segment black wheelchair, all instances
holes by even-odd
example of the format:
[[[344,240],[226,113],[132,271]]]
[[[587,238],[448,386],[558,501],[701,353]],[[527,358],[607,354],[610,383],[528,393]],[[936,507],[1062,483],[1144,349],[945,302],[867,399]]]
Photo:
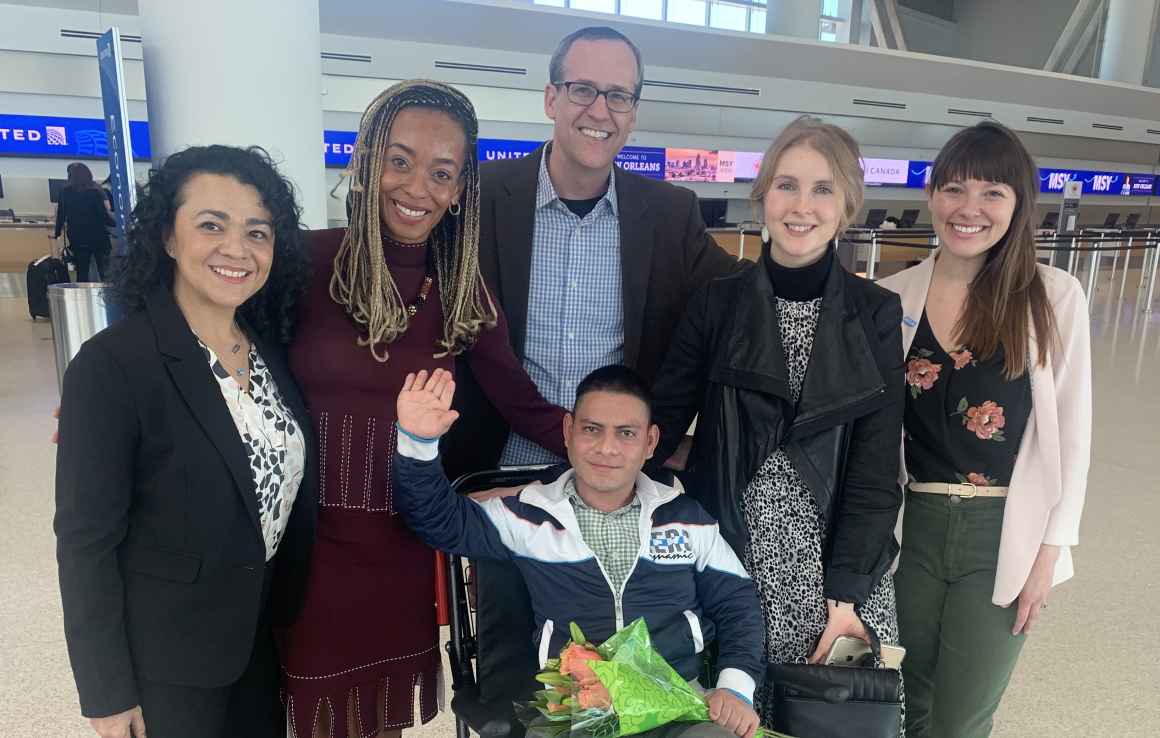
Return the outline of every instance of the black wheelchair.
[[[514,714],[513,702],[527,702],[541,686],[532,678],[540,666],[532,638],[534,626],[530,597],[521,573],[512,562],[479,559],[470,563],[475,593],[475,607],[471,605],[465,573],[466,562],[460,557],[449,554],[446,558],[450,613],[450,640],[447,645],[453,692],[451,708],[456,720],[456,738],[469,738],[472,730],[483,738],[523,738],[525,729]],[[466,475],[456,480],[452,488],[459,494],[468,494],[498,487],[524,486],[536,481],[547,483],[555,479],[566,466],[534,466],[485,471]],[[709,674],[708,661],[701,682],[708,683]],[[715,644],[710,644],[707,652],[715,651]]]
[[[513,702],[529,701],[540,686],[533,678],[539,665],[532,639],[534,624],[530,597],[521,573],[511,561],[477,560],[470,563],[475,591],[475,607],[471,603],[463,558],[449,554],[446,558],[451,640],[447,643],[453,692],[451,708],[456,720],[456,738],[469,738],[472,730],[483,738],[524,738],[524,727],[515,716]],[[897,685],[880,695],[881,687],[872,683],[860,689],[831,681],[816,667],[794,675],[793,683],[785,685],[787,704],[802,706],[808,715],[821,703],[829,703],[832,708],[848,702],[851,708],[894,709],[893,723],[887,718],[884,735],[898,736]],[[564,467],[537,466],[495,470],[463,475],[452,486],[461,495],[499,487],[524,486],[536,481],[550,482]],[[866,720],[870,715],[861,715],[843,725],[816,725],[816,732],[800,733],[803,738],[844,738],[849,735],[878,735],[871,731],[858,733],[859,727],[882,720]],[[706,644],[705,659],[700,678],[701,684],[714,684],[716,644]],[[778,683],[784,676],[771,665],[765,679]],[[858,697],[870,697],[872,702],[864,702]],[[830,709],[821,714],[828,717]]]
[[[471,729],[484,738],[522,738],[525,730],[514,715],[513,702],[530,700],[539,685],[531,678],[538,670],[538,660],[531,637],[534,626],[529,595],[522,576],[513,563],[504,561],[478,560],[470,564],[477,597],[473,614],[464,571],[465,563],[459,556],[447,556],[451,639],[447,645],[453,690],[451,707],[456,719],[456,738],[468,738]],[[452,486],[458,494],[467,494],[497,487],[522,486],[543,479],[550,467],[521,467],[511,469],[480,472],[461,477]]]

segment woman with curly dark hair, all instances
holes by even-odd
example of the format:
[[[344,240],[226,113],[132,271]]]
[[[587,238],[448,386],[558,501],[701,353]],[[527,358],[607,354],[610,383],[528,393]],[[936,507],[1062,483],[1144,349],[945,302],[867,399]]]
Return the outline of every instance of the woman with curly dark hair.
[[[291,351],[292,366],[309,404],[319,443],[319,526],[301,615],[284,636],[282,653],[293,734],[298,737],[396,736],[399,730],[435,716],[440,658],[434,605],[435,553],[405,526],[394,505],[391,468],[396,443],[395,400],[408,373],[437,368],[453,369],[456,355],[464,354],[494,404],[517,431],[563,456],[563,410],[544,401],[511,349],[504,318],[483,282],[478,265],[480,203],[476,115],[469,100],[455,88],[420,79],[395,85],[373,100],[363,116],[351,164],[350,228],[312,232],[309,249],[316,267]],[[414,714],[416,691],[421,709]]]
[[[67,644],[83,713],[102,738],[180,737],[284,737],[272,624],[293,617],[314,532],[313,447],[305,406],[290,373],[284,349],[307,273],[297,205],[291,188],[261,148],[194,147],[170,156],[153,176],[137,208],[127,253],[114,277],[110,295],[127,309],[128,315],[84,344],[66,372],[60,417],[55,529]]]

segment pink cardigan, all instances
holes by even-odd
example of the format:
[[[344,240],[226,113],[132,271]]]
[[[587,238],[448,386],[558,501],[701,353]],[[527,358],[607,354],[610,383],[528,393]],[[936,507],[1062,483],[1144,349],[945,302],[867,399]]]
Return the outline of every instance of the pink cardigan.
[[[1062,547],[1054,573],[1053,586],[1070,578],[1074,573],[1070,547],[1077,544],[1090,460],[1092,412],[1090,327],[1087,301],[1077,280],[1060,269],[1039,265],[1039,270],[1061,334],[1059,350],[1051,353],[1046,366],[1034,365],[1030,375],[1033,407],[1019,450],[1006,502],[993,603],[1003,607],[1018,599],[1042,543]],[[937,253],[920,264],[879,282],[883,286],[900,294],[904,315],[902,328],[904,353],[908,353],[924,310]],[[1029,355],[1037,356],[1036,341],[1033,328]],[[903,451],[900,482],[906,484],[905,455]]]

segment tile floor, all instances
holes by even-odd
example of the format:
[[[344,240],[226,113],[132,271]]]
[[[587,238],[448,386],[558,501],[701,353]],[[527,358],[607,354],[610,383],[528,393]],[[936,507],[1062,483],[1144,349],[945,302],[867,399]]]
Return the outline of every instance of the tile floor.
[[[1040,629],[1029,641],[997,720],[995,738],[1034,736],[1112,736],[1126,738],[1160,735],[1160,639],[1156,634],[1156,618],[1160,608],[1160,478],[1152,464],[1160,458],[1160,313],[1149,316],[1137,310],[1133,274],[1124,302],[1117,300],[1119,281],[1103,275],[1092,312],[1096,407],[1094,454],[1081,546],[1076,551],[1077,578],[1059,588]],[[64,647],[52,535],[54,450],[47,440],[54,426],[50,414],[58,399],[49,323],[29,321],[22,298],[0,289],[0,371],[0,610],[0,736],[44,736],[82,738],[92,735],[79,714]],[[453,722],[445,713],[426,727],[406,733],[411,738],[455,735]]]

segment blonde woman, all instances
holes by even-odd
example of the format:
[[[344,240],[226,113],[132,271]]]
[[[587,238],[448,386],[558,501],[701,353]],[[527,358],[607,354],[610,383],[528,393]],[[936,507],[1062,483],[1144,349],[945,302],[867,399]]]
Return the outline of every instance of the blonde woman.
[[[902,497],[897,478],[904,389],[900,337],[901,310],[897,296],[844,270],[834,257],[833,242],[862,206],[863,180],[857,143],[841,129],[804,116],[783,130],[766,153],[751,196],[764,213],[764,253],[748,271],[711,281],[690,303],[655,388],[655,418],[663,434],[657,458],[670,455],[695,414],[700,414],[688,468],[687,488],[713,515],[755,582],[765,618],[767,661],[782,664],[822,662],[839,635],[896,644],[897,630],[893,586],[888,570],[897,550],[893,532]],[[758,691],[756,706],[766,724],[772,719],[772,684]]]
[[[436,82],[412,81],[393,86],[371,103],[363,117],[351,166],[350,228],[311,233],[310,246],[316,269],[291,350],[291,364],[311,411],[319,447],[319,531],[301,615],[281,640],[284,675],[293,736],[395,736],[400,729],[434,717],[440,658],[434,608],[434,554],[403,523],[394,505],[390,464],[395,450],[395,401],[406,376],[421,369],[453,369],[456,355],[465,354],[491,401],[518,432],[563,456],[562,410],[543,401],[510,348],[506,324],[481,279],[478,267],[479,190],[476,117],[469,101],[460,92]]]

